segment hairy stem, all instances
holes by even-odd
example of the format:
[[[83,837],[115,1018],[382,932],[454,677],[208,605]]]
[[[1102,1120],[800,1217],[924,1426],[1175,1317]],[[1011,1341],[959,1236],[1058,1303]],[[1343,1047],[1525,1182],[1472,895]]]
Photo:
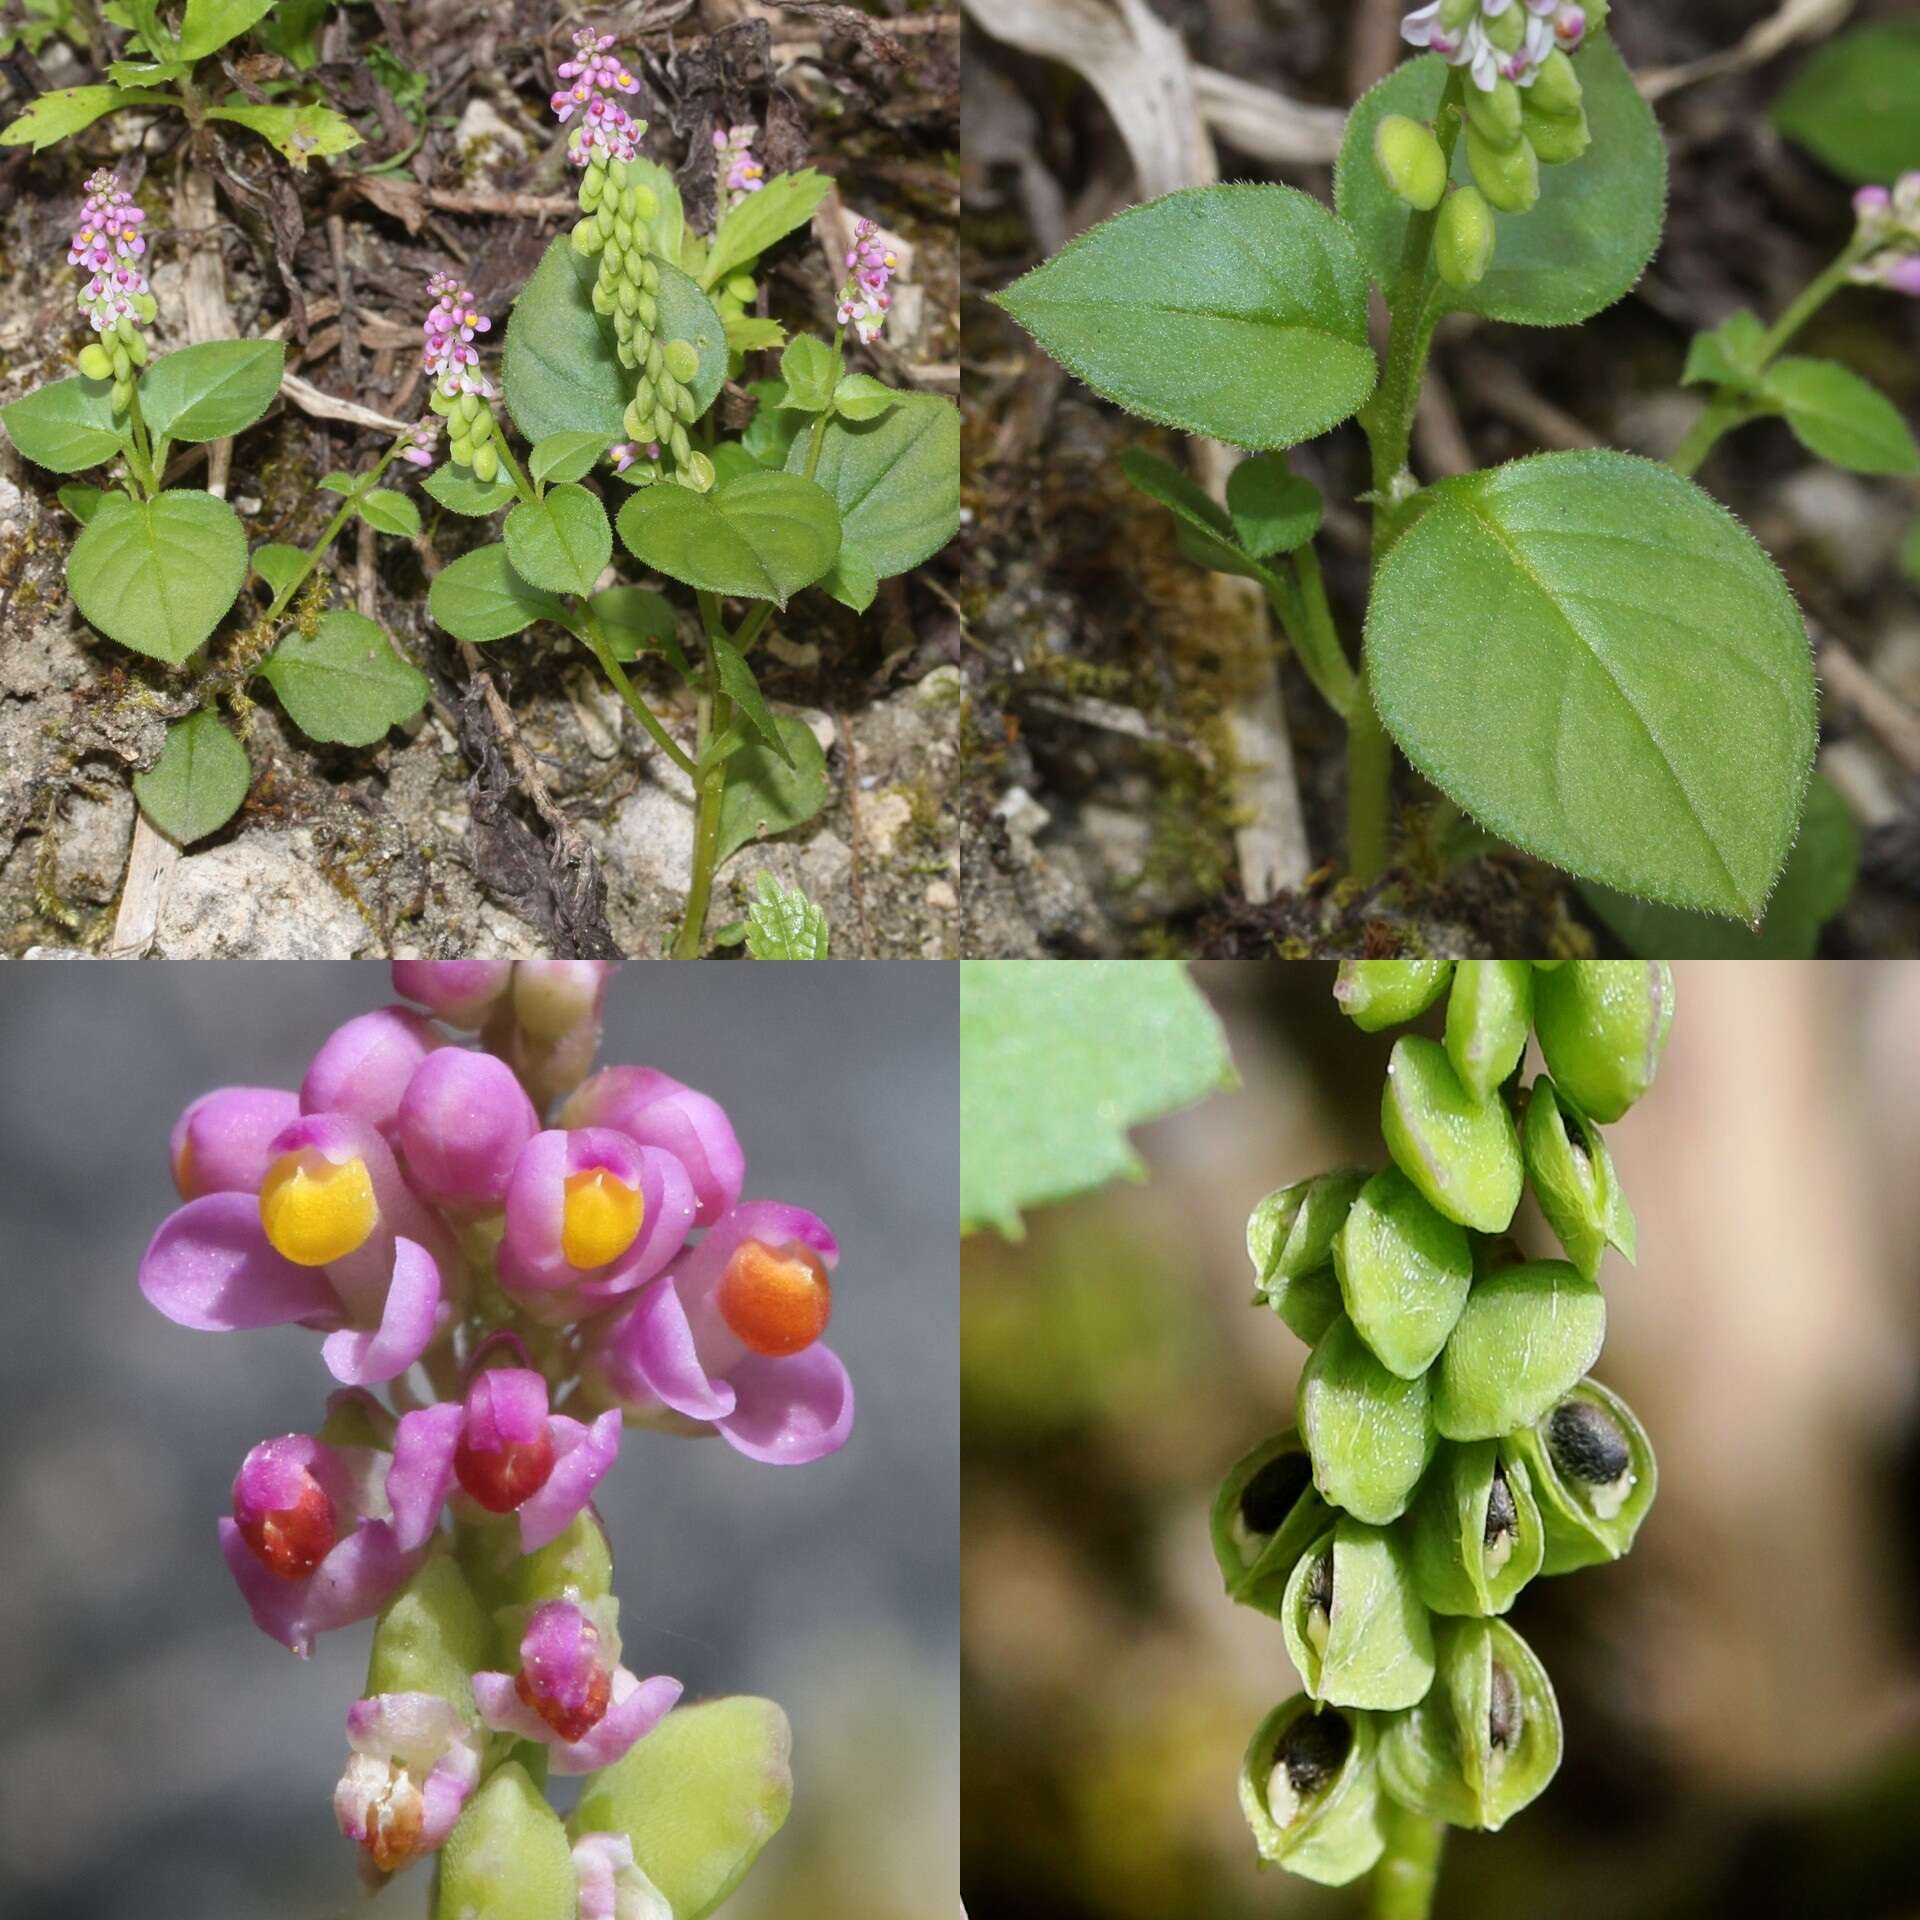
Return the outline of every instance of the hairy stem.
[[[1415,1814],[1383,1798],[1383,1823],[1386,1834],[1386,1849],[1372,1874],[1368,1912],[1371,1920],[1427,1920],[1434,1897],[1446,1831],[1444,1824]]]
[[[831,371],[827,398],[813,425],[804,474],[808,481],[814,479],[821,456],[827,426],[832,416],[833,398],[844,370],[843,356],[845,327],[841,325],[836,328],[832,349]]]
[[[1356,676],[1340,639],[1314,544],[1310,540],[1291,557],[1297,579],[1303,631],[1294,643],[1306,673],[1331,706],[1345,718],[1351,715]]]

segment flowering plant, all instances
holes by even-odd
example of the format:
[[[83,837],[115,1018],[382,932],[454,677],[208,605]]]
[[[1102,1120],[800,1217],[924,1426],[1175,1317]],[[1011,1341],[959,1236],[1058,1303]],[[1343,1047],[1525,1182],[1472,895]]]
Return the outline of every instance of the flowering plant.
[[[630,1428],[719,1436],[749,1460],[796,1466],[838,1450],[851,1434],[854,1395],[844,1366],[824,1341],[839,1246],[827,1224],[801,1207],[743,1198],[746,1158],[718,1103],[652,1068],[592,1068],[608,969],[602,962],[395,962],[399,1004],[351,1019],[320,1047],[298,1091],[236,1086],[201,1095],[173,1128],[170,1160],[183,1203],[155,1232],[138,1270],[142,1293],[175,1323],[215,1333],[292,1323],[323,1333],[320,1360],[337,1384],[313,1430],[264,1438],[241,1462],[218,1537],[237,1586],[261,1631],[303,1657],[319,1635],[377,1615],[366,1693],[346,1715],[349,1751],[334,1808],[373,1882],[439,1854],[439,1914],[464,1920],[689,1920],[718,1904],[786,1813],[785,1723],[770,1702],[732,1701],[676,1711],[680,1682],[625,1666],[609,1542],[592,1503]],[[592,1776],[569,1835],[538,1790],[548,1774]],[[712,1792],[739,1793],[744,1823],[698,1801]]]
[[[1867,199],[1843,259],[1769,331],[1748,314],[1698,344],[1687,374],[1716,388],[1702,422],[1667,464],[1600,449],[1550,453],[1424,485],[1411,466],[1411,433],[1437,324],[1451,313],[1528,326],[1574,327],[1627,294],[1659,245],[1667,163],[1656,121],[1607,35],[1607,0],[1430,0],[1403,16],[1403,37],[1419,50],[1351,109],[1336,170],[1334,208],[1280,185],[1223,185],[1168,195],[1085,232],[998,297],[1041,346],[1097,392],[1143,418],[1248,449],[1219,502],[1170,464],[1138,450],[1124,456],[1128,477],[1169,510],[1188,558],[1257,583],[1307,677],[1347,730],[1347,872],[1361,885],[1381,883],[1393,861],[1394,746],[1440,795],[1441,842],[1479,852],[1490,834],[1631,901],[1758,925],[1801,830],[1816,742],[1816,689],[1805,625],[1772,560],[1690,476],[1721,431],[1759,413],[1781,413],[1814,451],[1868,471],[1914,471],[1920,455],[1893,406],[1844,369],[1774,356],[1824,297],[1851,279],[1902,286],[1911,248],[1896,191]],[[1370,443],[1370,573],[1362,648],[1344,641],[1318,556],[1323,500],[1284,452],[1352,418]],[[1368,335],[1369,288],[1383,293],[1392,323],[1380,358]]]

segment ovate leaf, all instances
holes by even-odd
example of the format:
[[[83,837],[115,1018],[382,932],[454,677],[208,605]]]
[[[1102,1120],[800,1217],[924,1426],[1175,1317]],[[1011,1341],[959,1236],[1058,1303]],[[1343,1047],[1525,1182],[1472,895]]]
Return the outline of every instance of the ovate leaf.
[[[540,619],[562,620],[567,612],[562,601],[525,581],[511,566],[505,547],[497,544],[481,547],[453,561],[434,578],[428,597],[432,619],[455,637],[477,645],[511,636]]]
[[[67,581],[76,606],[87,621],[123,646],[176,665],[203,643],[234,602],[247,572],[247,547],[241,524],[228,503],[200,490],[172,490],[151,501],[136,501],[123,494],[110,495],[78,538],[68,560]]]
[[[716,637],[712,642],[716,668],[721,687],[753,729],[782,760],[792,764],[791,756],[782,734],[760,691],[757,681],[743,655],[727,640]]]
[[[278,341],[215,341],[179,349],[154,360],[138,381],[141,412],[153,437],[201,443],[234,435],[260,418],[279,391],[286,350]]]
[[[1578,161],[1542,168],[1539,203],[1527,215],[1494,214],[1498,240],[1489,272],[1474,288],[1440,292],[1451,305],[1496,319],[1542,326],[1574,324],[1614,303],[1635,285],[1657,247],[1664,219],[1667,163],[1658,125],[1617,51],[1604,36],[1591,40],[1575,59],[1592,134],[1592,145]],[[1429,54],[1403,64],[1361,98],[1350,115],[1335,176],[1338,211],[1357,234],[1368,269],[1384,290],[1396,280],[1409,211],[1387,188],[1372,157],[1378,120],[1394,112],[1429,122],[1438,109],[1447,69],[1440,57]],[[1454,180],[1471,184],[1463,138],[1455,154]]]
[[[252,569],[265,582],[277,598],[306,565],[307,555],[304,550],[288,544],[268,543],[254,550],[252,557]]]
[[[578,481],[589,472],[611,443],[609,438],[597,432],[567,431],[546,437],[531,448],[528,459],[528,473],[537,484]]]
[[[195,61],[211,53],[246,31],[273,9],[274,0],[187,0],[177,48],[182,60]]]
[[[760,189],[722,215],[700,275],[700,284],[709,290],[719,285],[727,275],[748,265],[783,236],[808,222],[831,188],[831,180],[811,168],[799,172],[772,176]]]
[[[417,506],[408,496],[391,489],[377,488],[368,492],[358,503],[359,517],[379,532],[403,538],[413,538],[420,534],[422,524]]]
[[[78,483],[70,483],[59,488],[56,495],[61,504],[80,525],[84,526],[94,518],[100,506],[108,496],[106,490]]]
[[[1424,513],[1390,551],[1376,576],[1365,650],[1380,715],[1412,763],[1493,832],[1580,876],[1668,904],[1758,921],[1791,845],[1813,756],[1815,696],[1811,657],[1796,605],[1772,563],[1743,527],[1689,481],[1646,460],[1605,451],[1549,454],[1438,484]]]
[[[815,816],[828,801],[830,790],[824,754],[810,728],[792,715],[775,717],[786,748],[784,758],[758,742],[741,749],[726,762],[727,779],[721,806],[718,861],[722,863],[743,844],[787,832]]]
[[[618,525],[622,540],[641,562],[696,589],[770,600],[784,606],[792,594],[819,579],[833,563],[842,536],[834,500],[821,486],[790,473],[757,472],[730,479],[703,495],[673,484],[659,484],[633,496],[620,511]]]
[[[1135,447],[1122,453],[1122,467],[1130,483],[1171,512],[1181,550],[1194,565],[1271,584],[1273,575],[1240,547],[1228,512],[1188,476],[1167,461]]]
[[[162,96],[145,89],[95,85],[70,87],[41,94],[0,133],[0,146],[30,144],[36,152],[81,130],[107,114],[120,108],[158,102]]]
[[[110,400],[112,383],[75,375],[49,383],[0,408],[0,422],[15,447],[27,459],[56,473],[82,472],[111,460],[124,444],[124,436],[115,423]]]
[[[800,335],[789,343],[781,357],[780,376],[784,384],[787,406],[809,413],[821,413],[829,404],[833,383],[833,355],[825,344],[811,335]]]
[[[1920,167],[1920,22],[1887,20],[1843,34],[1823,46],[1776,101],[1772,116],[1779,129],[1853,183],[1890,185],[1902,172]]]
[[[963,1233],[988,1224],[1018,1239],[1022,1212],[1145,1171],[1127,1140],[1130,1127],[1177,1110],[1236,1082],[1219,1022],[1179,961],[1081,961],[1068,966],[969,960],[961,965],[960,1057],[961,1061],[960,1215]]]
[[[1904,474],[1920,471],[1920,447],[1893,401],[1850,369],[1831,361],[1795,356],[1776,361],[1766,374],[1759,398],[1779,409],[1800,442],[1818,458],[1853,472],[1869,474]]]
[[[675,610],[665,596],[652,590],[616,585],[592,596],[590,603],[613,657],[625,663],[648,651],[660,651],[684,678],[692,675],[679,641]]]
[[[422,483],[424,490],[447,510],[468,517],[487,517],[518,497],[510,480],[502,478],[490,483],[479,482],[469,472],[447,463],[434,470]]]
[[[1377,368],[1366,336],[1366,272],[1347,228],[1304,192],[1271,185],[1229,185],[1180,191],[1122,213],[1082,235],[996,298],[1048,353],[1095,391],[1142,417],[1248,447],[1281,449],[1314,437],[1352,415],[1372,392]]]
[[[259,669],[295,723],[312,739],[359,747],[379,741],[392,726],[410,720],[425,705],[431,690],[425,675],[397,656],[381,626],[355,612],[336,609],[322,617],[311,636],[295,631],[283,638]]]
[[[360,144],[360,136],[348,120],[327,107],[310,104],[293,107],[258,106],[216,107],[208,110],[208,117],[239,124],[267,139],[298,169],[304,171],[309,158],[334,156]]]
[[[829,958],[829,930],[824,910],[799,888],[783,888],[770,872],[763,870],[756,874],[748,907],[745,941],[750,957],[763,960],[813,960]]]
[[[1257,558],[1292,552],[1312,541],[1322,521],[1323,503],[1319,490],[1312,482],[1290,472],[1280,455],[1255,455],[1234,468],[1228,478],[1227,501],[1236,534],[1247,552]]]
[[[604,508],[596,495],[576,484],[551,486],[541,498],[519,504],[508,514],[502,533],[513,569],[525,580],[552,593],[587,595],[612,557],[612,535]]]
[[[1696,335],[1691,341],[1682,376],[1683,382],[1744,388],[1758,378],[1764,350],[1765,328],[1756,314],[1745,308],[1734,313],[1716,329]]]
[[[152,768],[133,776],[135,800],[151,822],[178,845],[187,846],[224,826],[243,805],[251,782],[250,766],[244,748],[213,711],[202,709],[169,727],[162,752]]]

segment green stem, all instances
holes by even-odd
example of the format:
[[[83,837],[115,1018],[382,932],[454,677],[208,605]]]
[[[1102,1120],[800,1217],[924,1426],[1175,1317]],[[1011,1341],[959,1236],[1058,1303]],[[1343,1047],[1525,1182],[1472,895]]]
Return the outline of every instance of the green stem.
[[[128,421],[132,444],[128,447],[128,463],[149,500],[160,492],[160,476],[153,470],[152,445],[140,407],[138,387],[136,382],[130,395]]]
[[[378,483],[411,435],[411,428],[396,439],[372,470],[357,483],[353,493],[346,496],[317,541],[306,553],[300,567],[275,596],[263,617],[268,624],[278,620],[356,512],[360,498]]]
[[[1369,1920],[1426,1920],[1432,1907],[1446,1831],[1444,1824],[1405,1810],[1383,1796],[1382,1805],[1387,1847],[1374,1871],[1370,1887]]]
[[[674,959],[699,959],[703,948],[705,924],[717,862],[722,807],[726,784],[726,758],[709,758],[712,745],[726,734],[731,721],[731,704],[721,686],[713,641],[722,632],[718,597],[704,592],[699,594],[706,687],[702,697],[698,768],[695,774],[695,832],[689,888],[682,922],[671,953]]]
[[[625,704],[662,752],[692,778],[696,771],[695,761],[678,744],[643,699],[613,653],[591,603],[583,599],[578,607],[581,623],[578,633]]]
[[[1298,582],[1303,631],[1295,643],[1302,665],[1315,686],[1342,717],[1351,717],[1356,676],[1339,637],[1315,547],[1310,540],[1291,557]]]
[[[825,433],[833,412],[833,398],[844,369],[843,355],[845,326],[837,326],[833,342],[831,372],[827,400],[814,421],[803,478],[814,479],[823,449]]]
[[[1761,339],[1754,371],[1763,371],[1836,293],[1851,282],[1851,270],[1872,248],[1855,239],[1802,291]],[[1735,391],[1722,388],[1711,397],[1667,463],[1681,475],[1693,477],[1720,439],[1728,432],[1764,411]]]

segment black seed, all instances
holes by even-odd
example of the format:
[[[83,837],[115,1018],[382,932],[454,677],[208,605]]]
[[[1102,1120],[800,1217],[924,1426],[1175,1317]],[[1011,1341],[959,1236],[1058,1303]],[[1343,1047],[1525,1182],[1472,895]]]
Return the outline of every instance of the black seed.
[[[1560,1402],[1548,1419],[1548,1445],[1553,1462],[1564,1477],[1602,1486],[1618,1479],[1631,1465],[1631,1450],[1625,1433],[1608,1412],[1589,1401],[1572,1398]]]
[[[1251,1533],[1270,1534],[1277,1530],[1311,1480],[1311,1461],[1304,1451],[1279,1454],[1256,1472],[1240,1493],[1239,1508],[1242,1521]]]
[[[1490,1547],[1503,1535],[1517,1535],[1518,1527],[1516,1506],[1501,1463],[1495,1462],[1483,1530],[1483,1543]]]
[[[1489,1741],[1492,1748],[1511,1750],[1517,1743],[1524,1728],[1524,1708],[1517,1681],[1506,1667],[1496,1661],[1492,1665],[1489,1710]]]
[[[1315,1562],[1309,1572],[1306,1587],[1306,1598],[1310,1608],[1317,1607],[1330,1617],[1333,1608],[1334,1592],[1334,1568],[1332,1552],[1330,1551]]]
[[[1304,1714],[1283,1733],[1277,1758],[1285,1763],[1289,1782],[1296,1794],[1306,1798],[1322,1790],[1340,1770],[1352,1743],[1352,1731],[1344,1716],[1337,1712]]]

